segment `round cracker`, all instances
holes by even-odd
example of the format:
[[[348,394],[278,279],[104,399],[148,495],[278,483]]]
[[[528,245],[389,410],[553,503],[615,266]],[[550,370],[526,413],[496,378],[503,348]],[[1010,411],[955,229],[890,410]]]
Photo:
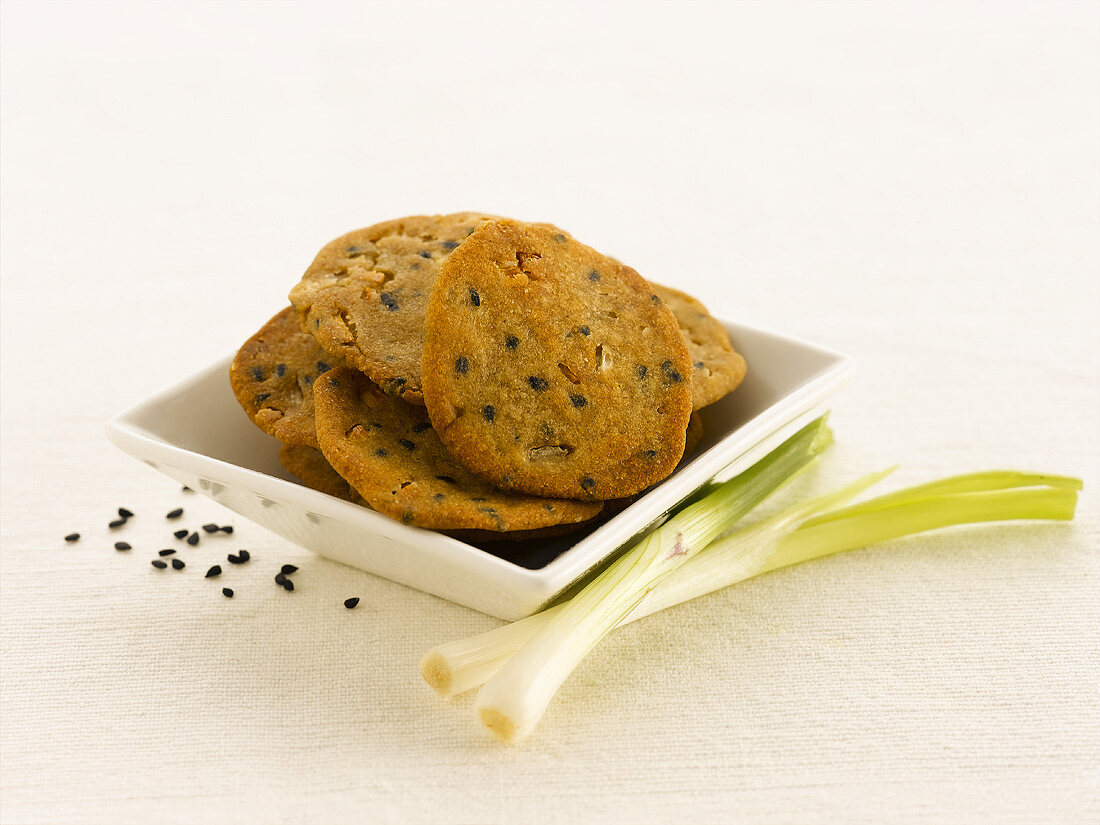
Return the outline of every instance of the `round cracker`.
[[[441,266],[425,319],[423,376],[424,399],[440,439],[464,465],[499,487],[538,495],[601,500],[628,496],[668,476],[682,456],[691,403],[688,352],[673,315],[638,273],[548,226],[499,220],[484,222]]]
[[[283,445],[278,455],[282,465],[309,488],[370,509],[366,502],[328,462],[321,451],[310,447]],[[562,536],[589,527],[589,520],[534,529],[503,532],[492,530],[458,530],[440,531],[454,538],[469,542],[522,541]]]
[[[692,406],[695,411],[715,402],[736,388],[746,375],[745,359],[734,349],[724,326],[713,317],[699,300],[681,291],[651,282],[654,291],[673,312],[689,351],[692,363],[691,376]]]
[[[325,350],[366,374],[386,392],[422,405],[421,383],[422,333],[425,310],[440,264],[486,216],[479,213],[467,212],[440,216],[414,216],[388,221],[351,232],[327,244],[318,254],[298,284],[290,291],[290,300],[299,317],[302,328],[312,334]]]
[[[236,398],[251,420],[262,430],[286,444],[317,447],[314,424],[312,382],[322,373],[342,364],[323,350],[312,336],[302,331],[292,308],[287,307],[272,318],[240,348],[230,367],[230,380]]]
[[[407,524],[442,530],[471,529],[501,532],[533,529],[588,520],[602,509],[599,503],[547,499],[504,492],[472,474],[449,454],[436,434],[425,410],[387,395],[360,373],[343,367],[320,377],[314,386],[318,442],[326,459],[372,508]]]

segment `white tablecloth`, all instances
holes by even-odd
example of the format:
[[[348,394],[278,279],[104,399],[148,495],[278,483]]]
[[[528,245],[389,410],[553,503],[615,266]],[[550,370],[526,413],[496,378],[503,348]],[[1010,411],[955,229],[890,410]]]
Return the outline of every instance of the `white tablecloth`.
[[[1098,585],[1100,430],[1100,8],[1095,4],[371,5],[4,3],[2,8],[3,544],[0,560],[0,818],[4,823],[237,822],[1095,822],[1100,812],[1100,602]],[[631,626],[605,640],[562,689],[532,740],[502,748],[473,721],[469,696],[446,705],[421,683],[415,666],[424,649],[498,624],[474,611],[308,555],[113,450],[101,432],[111,414],[232,351],[277,308],[319,245],[348,229],[401,214],[477,209],[557,223],[650,276],[698,293],[716,313],[848,351],[861,369],[833,406],[837,443],[811,485],[822,489],[900,461],[890,487],[972,469],[1018,467],[1085,476],[1076,524],[954,530],[781,571]],[[237,532],[187,549],[185,571],[154,571],[148,560],[171,541],[165,511],[184,506],[183,526],[232,522]],[[226,601],[202,570],[242,546],[254,560],[222,574],[237,596]],[[279,591],[270,579],[284,561],[300,565],[295,593]],[[138,514],[117,536],[106,527],[119,505]]]

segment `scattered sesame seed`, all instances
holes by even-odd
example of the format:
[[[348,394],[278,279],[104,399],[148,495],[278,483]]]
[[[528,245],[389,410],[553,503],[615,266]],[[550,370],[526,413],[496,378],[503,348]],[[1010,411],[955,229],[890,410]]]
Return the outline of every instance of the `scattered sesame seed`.
[[[173,555],[176,551],[173,549],[162,549],[157,553],[162,557]]]
[[[171,561],[172,567],[176,570],[182,570],[185,566],[185,562],[181,559],[177,558],[173,558]]]
[[[218,576],[222,574],[222,568],[218,565],[214,565],[205,573],[205,578],[210,578]]]
[[[234,592],[232,589],[227,587],[222,589],[222,594],[227,598],[233,598]]]
[[[224,525],[219,527],[219,531],[228,535],[234,533],[234,528],[230,525]]]
[[[184,512],[182,508],[177,508],[165,514],[167,519],[176,519],[181,517]]]
[[[250,557],[249,551],[241,549],[238,553],[239,558],[243,561],[249,561]]]
[[[109,522],[109,528],[114,529],[118,528],[126,524],[126,519],[117,519]]]
[[[118,515],[124,519],[128,519],[134,516],[134,512],[122,507],[118,507]]]
[[[296,566],[291,564],[284,564],[281,568],[281,573],[288,575],[293,573],[300,569]]]
[[[185,529],[179,530],[173,533],[174,537],[178,539],[184,539],[189,533],[189,531]]]
[[[158,569],[163,569],[167,568],[167,563],[158,559],[151,562],[152,566]]]
[[[274,577],[275,584],[282,586],[287,580],[285,574],[281,572]]]
[[[286,579],[282,584],[284,589],[289,592],[294,590],[294,583],[290,579]]]
[[[186,485],[181,487],[181,492],[186,493],[193,493],[194,491],[193,489]]]
[[[219,531],[219,526],[213,523],[209,523],[202,525],[202,530],[208,533],[213,533]]]
[[[194,546],[198,544],[200,537],[197,532],[193,532],[187,537],[186,541],[189,545]]]
[[[359,604],[360,598],[358,597],[352,597],[345,600],[343,604],[348,610],[353,609]]]
[[[67,542],[72,543],[77,541],[81,538],[79,533],[72,533],[65,536],[64,539]]]
[[[113,547],[118,551],[128,551],[132,549],[130,544],[126,542],[116,542]]]

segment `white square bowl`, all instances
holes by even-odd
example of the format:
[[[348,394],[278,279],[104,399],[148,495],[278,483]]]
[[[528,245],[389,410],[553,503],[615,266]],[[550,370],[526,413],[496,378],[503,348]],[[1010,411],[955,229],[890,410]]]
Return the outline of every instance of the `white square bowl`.
[[[253,521],[318,554],[504,619],[515,620],[537,611],[608,558],[634,536],[653,527],[704,483],[741,472],[823,411],[826,401],[853,372],[853,363],[848,357],[803,341],[727,322],[730,338],[749,364],[747,377],[735,392],[703,410],[704,436],[694,455],[670,476],[599,527],[555,539],[473,545],[432,531],[404,525],[383,515],[302,486],[281,467],[277,457],[279,442],[259,431],[246,417],[233,395],[228,378],[230,357],[129,409],[107,424],[107,437],[119,448]]]

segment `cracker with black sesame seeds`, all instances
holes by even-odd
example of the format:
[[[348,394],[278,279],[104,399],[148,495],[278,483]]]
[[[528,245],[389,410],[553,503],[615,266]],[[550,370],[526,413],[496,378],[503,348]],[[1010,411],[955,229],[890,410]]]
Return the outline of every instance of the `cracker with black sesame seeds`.
[[[651,282],[654,291],[671,310],[680,328],[692,361],[691,376],[692,406],[695,411],[715,402],[737,388],[746,375],[746,361],[732,346],[726,329],[710,314],[702,303],[692,296],[678,290]]]
[[[673,315],[638,273],[548,226],[500,220],[485,222],[442,264],[426,313],[423,370],[425,403],[441,440],[464,466],[501,488],[538,495],[598,500],[629,496],[668,476],[681,458],[691,405],[689,354]]]
[[[279,453],[279,459],[283,466],[304,484],[312,489],[370,509],[368,504],[328,462],[320,451],[311,447],[283,445]],[[590,526],[586,520],[527,530],[515,530],[502,532],[495,530],[444,530],[440,531],[454,538],[466,541],[524,540],[559,536]]]
[[[450,455],[437,436],[425,410],[389,396],[356,370],[341,367],[323,375],[314,385],[317,432],[324,458],[357,491],[371,508],[406,524],[441,530],[484,530],[496,532],[527,530],[586,521],[601,511],[601,503],[549,499],[503,492],[469,472]]]
[[[249,417],[260,429],[287,444],[316,447],[317,443],[314,429],[312,384],[318,375],[343,363],[323,350],[312,336],[302,331],[293,308],[287,307],[272,318],[240,348],[230,368],[230,379],[236,398]]]
[[[487,215],[467,212],[440,216],[414,216],[388,221],[348,233],[324,246],[289,296],[303,329],[312,334],[326,351],[365,373],[387,393],[421,405],[421,339],[426,305],[440,264]]]
[[[319,449],[295,445],[283,445],[279,452],[279,460],[283,467],[295,476],[306,486],[312,489],[355,504],[365,505],[363,499],[329,463]]]

